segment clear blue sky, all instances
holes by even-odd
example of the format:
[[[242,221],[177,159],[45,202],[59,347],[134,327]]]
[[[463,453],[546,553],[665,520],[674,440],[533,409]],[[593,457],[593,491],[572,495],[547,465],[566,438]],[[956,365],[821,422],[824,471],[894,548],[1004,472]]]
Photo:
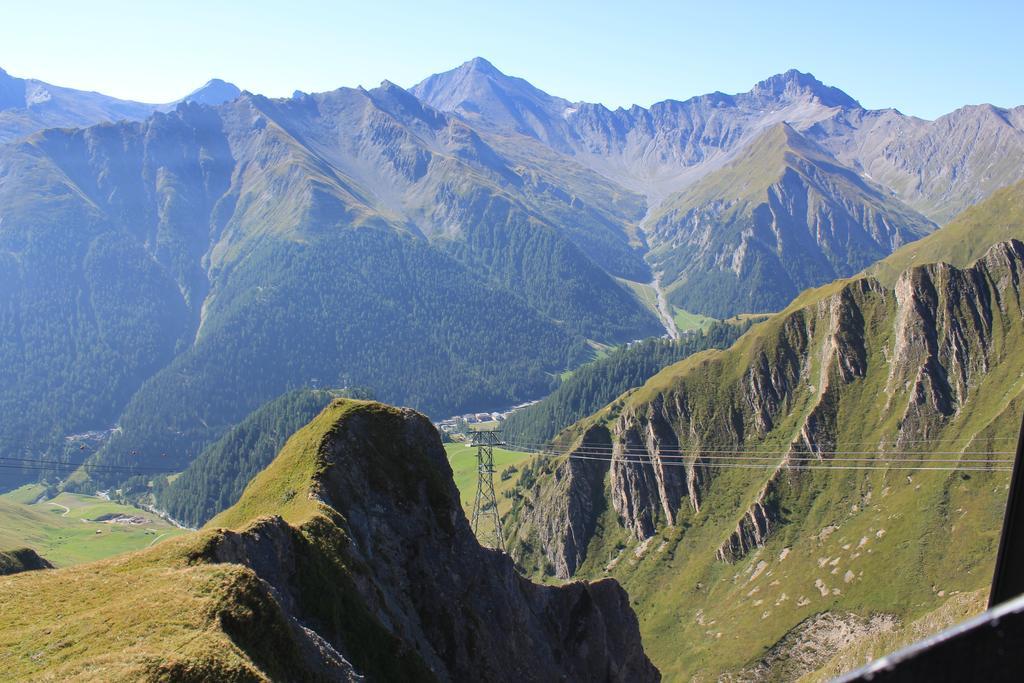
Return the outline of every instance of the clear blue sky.
[[[809,71],[828,84],[838,86],[870,108],[894,107],[930,119],[964,104],[988,102],[1003,106],[1024,104],[1024,0],[805,2],[691,2],[520,0],[501,2],[453,2],[448,0],[343,2],[281,1],[49,1],[8,3],[0,22],[0,65],[12,74],[144,101],[173,101],[214,76],[270,96],[289,96],[293,90],[320,91],[354,85],[374,86],[385,78],[406,87],[480,54],[507,73],[523,77],[552,94],[616,106],[683,98],[712,91],[741,92],[763,77],[792,68]]]

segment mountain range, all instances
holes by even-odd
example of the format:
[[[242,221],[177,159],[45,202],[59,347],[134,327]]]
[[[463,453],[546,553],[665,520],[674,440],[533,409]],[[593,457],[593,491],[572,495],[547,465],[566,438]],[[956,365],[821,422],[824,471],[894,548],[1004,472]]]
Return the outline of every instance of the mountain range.
[[[479,57],[454,70],[427,78],[410,91],[439,110],[451,111],[482,130],[522,147],[521,136],[533,139],[643,197],[648,208],[640,230],[654,254],[665,254],[651,263],[666,272],[665,285],[672,303],[700,310],[708,280],[728,288],[735,275],[748,283],[737,301],[709,304],[701,312],[731,314],[748,310],[776,310],[810,282],[818,284],[857,272],[861,264],[906,242],[910,235],[892,236],[894,224],[911,234],[925,233],[991,193],[1024,177],[1024,107],[1002,109],[988,105],[963,107],[932,122],[904,115],[895,110],[866,110],[853,98],[796,69],[764,80],[744,94],[713,93],[683,101],[667,100],[650,106],[611,110],[599,104],[569,101],[546,94],[521,79],[508,77]],[[707,180],[721,197],[700,182],[731,164],[751,164],[750,152],[772,146],[779,125],[786,125],[803,140],[796,147],[815,147],[814,160],[860,187],[848,196],[849,185],[831,188],[844,196],[839,201],[872,236],[871,243],[841,233],[845,217],[830,214],[837,198],[821,198],[821,186],[811,187],[807,176],[791,175],[780,185],[773,169],[761,163],[753,175],[768,188],[789,211],[811,205],[808,214],[783,218],[793,224],[776,226],[778,215],[746,212],[723,237],[693,235],[695,222],[704,221],[714,228],[749,189],[724,184],[720,176]],[[788,245],[805,242],[802,259],[837,264],[827,267],[808,265],[807,278],[778,272],[762,261],[785,260]],[[674,211],[681,195],[703,191],[705,196],[722,203],[706,218],[698,205],[690,211]],[[720,256],[734,251],[737,231],[745,237],[746,251],[766,253],[764,258],[740,265]],[[702,277],[693,280],[686,271],[694,259],[701,260]],[[769,293],[762,301],[750,301],[749,290]],[[865,206],[863,192],[874,196]]]
[[[271,99],[215,80],[177,103],[149,106],[0,75],[0,488],[39,478],[73,490],[147,497],[200,529],[131,555],[54,571],[32,550],[1,554],[0,603],[8,606],[0,637],[16,677],[207,678],[592,680],[725,679],[818,680],[977,609],[991,574],[1024,392],[1024,108],[965,107],[932,122],[863,107],[852,97],[798,70],[772,76],[748,91],[616,109],[554,97],[478,58],[406,90],[392,83]],[[508,555],[479,547],[463,513],[446,452],[428,419],[545,396],[549,398],[509,421],[509,435],[537,457],[501,471]],[[682,334],[677,320],[697,318],[707,331]]]
[[[236,86],[219,79],[213,79],[180,100],[164,104],[151,104],[119,99],[98,93],[54,85],[38,80],[13,77],[0,67],[0,143],[8,142],[48,128],[62,128],[83,127],[109,121],[126,120],[142,120],[159,111],[169,111],[182,102],[196,102],[209,105],[216,105],[236,98],[241,92]]]
[[[617,110],[550,96],[479,58],[404,90],[393,83],[271,100],[215,81],[176,105],[123,105],[109,98],[4,76],[4,143],[0,152],[0,407],[13,417],[0,427],[0,454],[75,463],[88,454],[92,465],[183,467],[257,407],[289,390],[307,385],[369,387],[379,399],[414,406],[436,417],[540,397],[599,347],[659,334],[679,309],[719,316],[780,309],[802,289],[853,275],[900,246],[929,233],[951,213],[1020,176],[1024,157],[1017,109],[965,108],[935,122],[862,109],[854,99],[796,70],[772,77],[740,95],[714,95]],[[26,115],[67,109],[119,121],[18,133]],[[118,426],[96,456],[75,446],[75,434]],[[37,109],[28,93],[38,86],[54,95]],[[118,482],[95,466],[91,476],[105,485]],[[49,123],[37,117],[33,126],[82,125],[90,121]]]

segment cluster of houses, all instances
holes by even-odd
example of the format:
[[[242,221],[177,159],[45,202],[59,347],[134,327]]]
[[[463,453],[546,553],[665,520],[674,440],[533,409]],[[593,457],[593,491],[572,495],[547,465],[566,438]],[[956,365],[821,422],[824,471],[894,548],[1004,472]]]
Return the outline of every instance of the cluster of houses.
[[[506,418],[506,414],[498,412],[481,412],[479,413],[470,413],[458,416],[454,416],[436,423],[436,427],[440,430],[450,435],[457,434],[463,434],[470,428],[476,425],[494,423],[502,421]]]
[[[473,427],[484,424],[493,425],[503,421],[514,412],[525,407],[538,403],[539,401],[535,400],[519,404],[505,411],[469,413],[451,417],[435,423],[437,429],[449,435],[464,434]]]

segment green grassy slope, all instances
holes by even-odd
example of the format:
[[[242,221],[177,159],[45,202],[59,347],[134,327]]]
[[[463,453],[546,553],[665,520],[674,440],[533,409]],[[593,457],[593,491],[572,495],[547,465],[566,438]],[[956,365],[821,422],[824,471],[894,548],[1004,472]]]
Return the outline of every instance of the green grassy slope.
[[[8,654],[4,671],[16,679],[36,678],[44,674],[62,680],[249,680],[317,678],[317,663],[296,641],[292,625],[255,573],[243,565],[217,562],[211,550],[231,534],[218,526],[248,527],[267,515],[279,515],[293,525],[284,529],[309,555],[303,562],[310,584],[326,609],[352,588],[334,581],[329,587],[316,583],[337,559],[345,544],[343,538],[331,538],[328,520],[337,514],[310,496],[324,472],[323,443],[339,420],[350,414],[395,410],[366,402],[338,401],[290,439],[278,458],[251,483],[241,501],[216,519],[217,525],[184,535],[144,551],[51,572],[33,572],[0,580],[0,599],[6,607],[0,620],[0,650]],[[365,648],[356,652],[361,671],[380,677],[425,675],[415,655],[395,652],[395,640],[369,619],[363,606],[351,601],[342,630]]]
[[[721,674],[751,669],[765,656],[770,676],[786,679],[827,663],[827,657],[798,664],[791,640],[781,659],[772,655],[804,619],[826,612],[838,619],[870,621],[873,615],[890,615],[896,630],[892,640],[922,633],[920,624],[948,623],[927,615],[952,610],[961,596],[985,590],[990,581],[1009,476],[965,461],[985,457],[1010,462],[1024,407],[1024,327],[1013,273],[1019,271],[1019,247],[991,249],[982,267],[962,273],[938,266],[921,267],[905,276],[901,298],[877,282],[853,278],[806,291],[786,309],[750,331],[728,350],[699,353],[661,371],[644,385],[569,430],[567,440],[604,425],[620,438],[637,431],[634,449],[650,438],[689,445],[697,452],[739,448],[774,465],[790,447],[801,452],[804,434],[831,450],[877,458],[891,451],[899,461],[876,463],[878,470],[841,469],[794,472],[772,478],[770,470],[740,467],[702,470],[694,490],[684,490],[673,525],[656,510],[654,535],[642,540],[622,526],[622,511],[603,505],[585,561],[575,577],[615,576],[627,587],[639,615],[648,652],[669,680],[712,679]],[[1015,213],[1024,186],[1016,186],[962,216],[925,243],[931,256],[964,264],[963,234],[981,229],[994,241],[1024,237],[1024,221]],[[759,501],[771,520],[767,535],[726,563],[716,556]],[[542,467],[539,490],[527,497],[540,502],[544,486],[553,488],[562,463],[551,460]],[[955,471],[921,471],[913,468],[937,458],[963,459]],[[544,558],[512,549],[525,566],[541,575]],[[511,529],[529,544],[537,535],[517,526],[514,508]],[[910,313],[913,303],[942,312],[928,324],[928,313]],[[934,366],[927,365],[926,343],[937,337]],[[605,497],[613,498],[614,477],[605,475]],[[866,644],[844,661],[849,665],[872,648]],[[949,335],[957,335],[960,354],[951,356]],[[657,501],[657,493],[641,480],[636,485]],[[907,260],[910,248],[893,256],[893,263]],[[882,635],[860,632],[865,644]],[[942,395],[954,396],[952,407],[944,407]],[[689,501],[699,492],[699,512]]]
[[[677,307],[673,307],[674,311],[674,319],[677,329],[682,333],[692,332],[698,330],[707,331],[712,324],[717,321],[715,318],[687,311]]]
[[[289,439],[273,462],[249,484],[238,503],[201,529],[139,552],[74,567],[0,577],[0,643],[4,675],[15,680],[349,680],[355,671],[369,680],[466,680],[473,671],[497,679],[537,679],[554,670],[559,678],[580,679],[609,667],[641,674],[634,680],[654,680],[656,673],[642,653],[624,592],[610,583],[556,590],[532,586],[516,575],[510,561],[478,546],[458,512],[457,493],[436,431],[422,415],[368,401],[336,400]],[[594,627],[630,651],[596,653],[577,643]],[[485,647],[502,628],[510,641]],[[467,580],[479,595],[465,596]],[[511,622],[525,631],[507,634]]]
[[[289,436],[311,420],[334,398],[344,395],[342,391],[302,389],[289,392],[261,406],[206,449],[181,473],[155,492],[157,506],[181,524],[197,527],[238,500],[249,481],[272,461]]]
[[[476,493],[477,479],[477,471],[476,448],[460,442],[446,444],[445,449],[448,455],[456,486],[459,490],[460,502],[468,517],[471,516]],[[508,450],[500,448],[494,448],[494,464],[495,474],[494,479],[495,491],[498,498],[498,510],[500,515],[505,515],[511,507],[511,500],[503,495],[514,488],[522,469],[533,456],[529,453]],[[515,467],[518,471],[505,480],[501,480],[501,473],[509,467]]]
[[[940,230],[922,239],[905,246],[866,270],[866,274],[876,277],[891,286],[898,274],[915,265],[944,261],[957,266],[965,266],[980,257],[992,244],[1011,237],[1020,239],[1024,233],[1024,181],[997,191],[986,200],[964,211]]]

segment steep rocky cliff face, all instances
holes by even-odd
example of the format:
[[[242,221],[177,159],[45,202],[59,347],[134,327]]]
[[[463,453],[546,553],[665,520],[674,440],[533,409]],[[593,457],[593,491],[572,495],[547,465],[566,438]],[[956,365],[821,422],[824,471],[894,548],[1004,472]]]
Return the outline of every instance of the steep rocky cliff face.
[[[684,191],[671,196],[651,215],[649,230],[654,247],[649,258],[669,288],[669,299],[684,308],[722,318],[743,311],[781,311],[802,289],[856,273],[896,249],[933,231],[936,226],[879,186],[842,166],[825,150],[783,123],[770,128],[744,149],[742,156]]]
[[[543,573],[561,578],[571,577],[586,557],[587,548],[595,532],[597,521],[608,504],[605,487],[608,464],[599,459],[571,459],[549,472],[555,475],[546,486],[536,489],[535,496],[522,501],[518,512],[521,525],[525,532],[518,540],[519,548],[526,554],[537,553]],[[580,443],[602,450],[608,449],[612,443],[609,431],[605,427],[597,426],[587,430]]]
[[[32,548],[19,548],[14,550],[0,551],[0,575],[6,575],[29,571],[54,568],[51,563],[39,555]]]
[[[982,588],[989,580],[1005,495],[1006,471],[1024,400],[1023,243],[1012,239],[994,245],[970,266],[961,268],[938,262],[903,271],[891,288],[868,276],[806,292],[785,311],[757,326],[726,352],[705,352],[672,366],[562,436],[570,455],[543,460],[535,489],[514,507],[511,519],[512,554],[527,571],[552,571],[559,576],[616,576],[627,586],[645,629],[645,641],[657,665],[671,676],[739,670],[751,654],[716,640],[720,637],[771,647],[812,613],[885,612],[898,624],[941,606],[944,596]],[[606,502],[550,507],[553,496],[575,497],[574,485],[604,493]],[[593,472],[587,480],[568,476],[578,457]],[[602,452],[591,443],[601,432],[612,442]],[[694,640],[680,651],[676,626]]]
[[[863,401],[861,385],[868,381],[880,390],[875,401],[864,405],[872,424],[868,435],[883,430],[877,442],[898,453],[923,439],[935,439],[962,418],[983,381],[1014,349],[1004,336],[1021,326],[1023,313],[1020,284],[1024,245],[1016,240],[998,244],[970,268],[960,269],[942,263],[909,269],[890,290],[869,277],[840,283],[809,294],[811,303],[799,302],[755,330],[727,352],[704,354],[663,371],[610,415],[599,417],[604,426],[590,428],[577,448],[584,454],[594,451],[589,436],[603,429],[611,435],[610,463],[590,463],[607,471],[610,502],[622,526],[640,541],[654,535],[659,526],[676,524],[684,507],[697,514],[718,473],[723,454],[736,454],[729,463],[738,463],[762,450],[767,460],[779,449],[764,484],[716,553],[720,559],[733,561],[763,543],[781,516],[774,495],[779,485],[798,486],[801,470],[789,468],[811,459],[828,460],[851,430],[843,421],[847,403]],[[580,516],[600,509],[592,504],[555,513],[575,530],[594,527]],[[571,497],[579,477],[570,476],[571,458],[560,465],[556,479]],[[572,538],[570,556],[579,556],[580,536],[547,534],[547,539]],[[571,564],[562,563],[559,575],[570,576]],[[564,557],[564,548],[545,551]],[[591,480],[583,488],[596,490]]]
[[[185,656],[172,657],[173,643],[156,633],[146,646],[146,656],[131,648],[120,654],[122,667],[111,669],[112,678],[159,678],[169,665],[177,675],[201,671],[250,679],[265,675],[280,680],[514,680],[654,681],[660,676],[643,653],[637,623],[624,592],[612,579],[557,587],[536,585],[517,575],[509,557],[478,545],[461,510],[444,450],[430,422],[419,414],[371,403],[339,400],[291,438],[274,463],[254,480],[240,501],[197,534],[129,558],[52,573],[54,582],[83,581],[84,591],[137,569],[136,596],[159,589],[147,568],[159,567],[164,577],[186,573],[233,572],[212,593],[219,608],[214,624],[187,626],[198,645]],[[17,662],[19,670],[34,676],[85,671],[105,659],[109,646]],[[42,624],[50,620],[42,603],[33,607],[32,597],[56,585],[43,581],[0,584],[5,606],[13,598]],[[32,630],[0,630],[0,642],[20,652],[41,635]],[[197,598],[183,578],[177,588],[181,604]],[[93,616],[69,610],[66,630]],[[229,648],[213,647],[224,640]]]

